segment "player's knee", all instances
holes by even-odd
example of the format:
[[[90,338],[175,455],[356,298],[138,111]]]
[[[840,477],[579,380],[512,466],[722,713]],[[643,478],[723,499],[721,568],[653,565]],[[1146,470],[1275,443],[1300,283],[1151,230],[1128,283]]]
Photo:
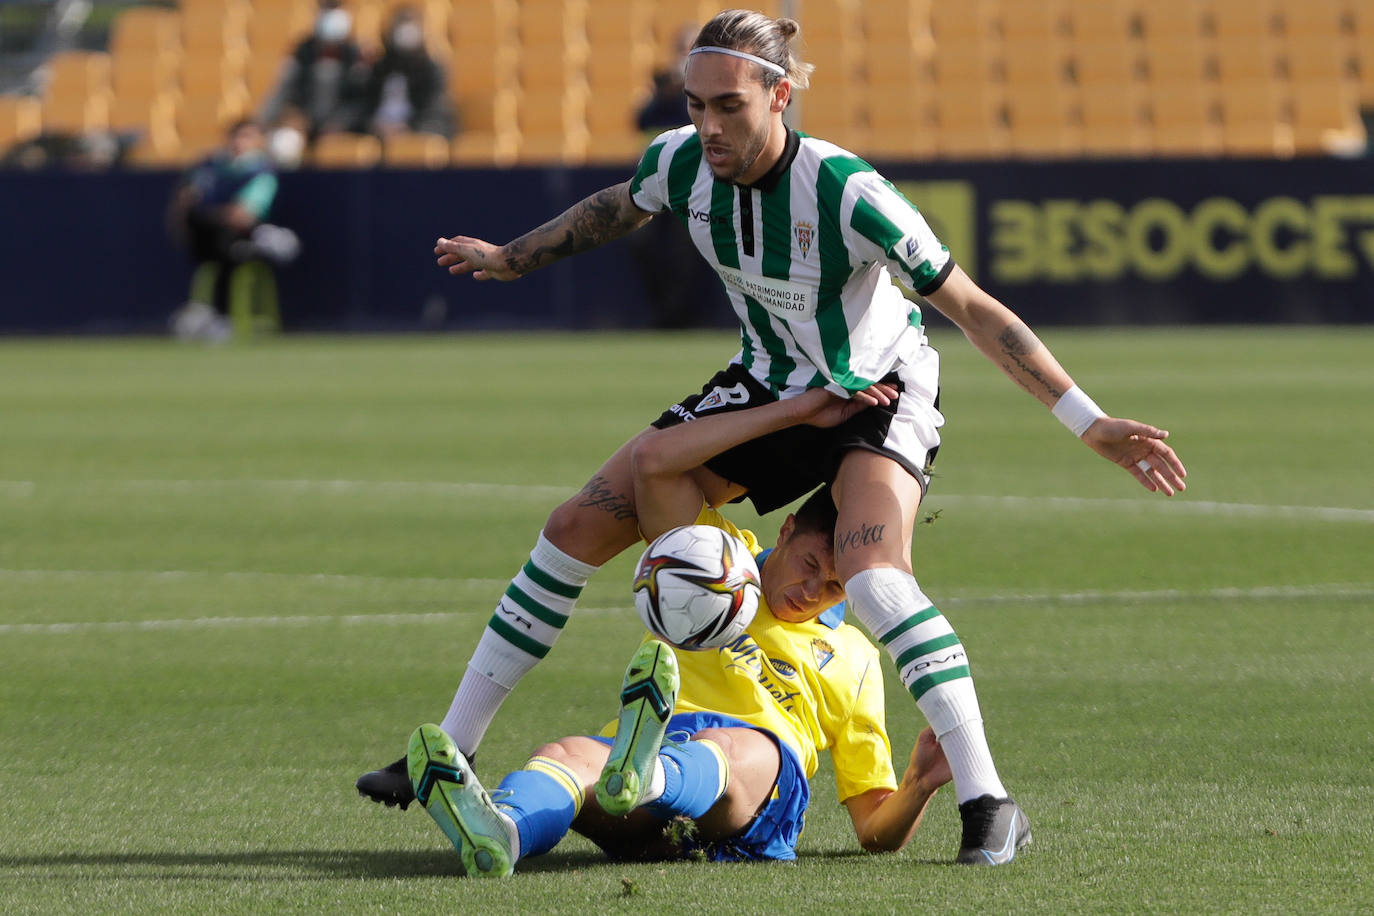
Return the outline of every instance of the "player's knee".
[[[575,755],[575,750],[567,743],[566,739],[561,739],[540,746],[531,753],[530,757],[544,757],[566,765],[572,761]]]
[[[631,467],[635,479],[645,479],[663,475],[668,472],[670,465],[670,457],[661,444],[662,437],[650,433],[641,436],[633,441],[631,451]]]

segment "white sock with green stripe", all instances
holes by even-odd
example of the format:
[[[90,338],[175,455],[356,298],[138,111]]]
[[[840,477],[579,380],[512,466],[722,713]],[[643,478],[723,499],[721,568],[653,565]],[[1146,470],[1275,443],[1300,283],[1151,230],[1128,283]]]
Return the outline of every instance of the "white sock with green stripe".
[[[899,569],[881,568],[862,571],[845,583],[846,595],[856,615],[893,658],[901,679],[933,729],[951,766],[958,803],[987,794],[998,798],[1007,797],[986,742],[980,708],[965,651],[952,627],[921,591],[913,576]]]
[[[521,678],[549,652],[565,625],[586,582],[598,567],[578,561],[549,542],[541,533],[528,561],[503,595],[476,648],[448,712],[441,725],[466,756],[475,752],[499,707]]]

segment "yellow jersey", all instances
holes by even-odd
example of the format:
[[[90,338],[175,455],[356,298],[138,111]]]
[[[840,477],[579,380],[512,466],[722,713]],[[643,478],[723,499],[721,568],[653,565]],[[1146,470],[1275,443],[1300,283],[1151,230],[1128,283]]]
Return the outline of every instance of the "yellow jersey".
[[[675,712],[709,711],[728,715],[773,733],[796,753],[809,779],[816,772],[820,750],[830,751],[840,801],[876,788],[893,789],[897,786],[885,724],[884,686],[879,651],[859,629],[843,621],[843,605],[830,609],[811,621],[796,624],[777,619],[763,600],[745,634],[719,650],[677,652],[682,682]],[[761,551],[755,534],[734,525],[713,509],[704,508],[696,523],[717,526],[743,539],[763,567],[769,551]]]

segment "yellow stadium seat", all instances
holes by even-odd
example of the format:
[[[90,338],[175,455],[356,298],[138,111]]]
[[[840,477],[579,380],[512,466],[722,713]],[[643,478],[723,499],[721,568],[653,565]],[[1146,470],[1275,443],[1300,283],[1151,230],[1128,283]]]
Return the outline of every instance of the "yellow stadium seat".
[[[1334,153],[1345,153],[1360,149],[1368,139],[1360,116],[1356,93],[1353,88],[1330,84],[1326,80],[1310,83],[1292,83],[1293,137],[1295,151],[1302,154],[1324,155]]]
[[[1147,39],[1142,45],[1144,67],[1151,82],[1168,84],[1184,82],[1201,83],[1208,79],[1208,64],[1207,46],[1199,36],[1181,34],[1167,40]]]
[[[466,131],[455,138],[451,145],[451,163],[455,166],[493,166],[504,167],[515,163],[519,142],[518,134],[508,132],[474,131]]]
[[[1132,84],[1120,85],[1086,85],[1081,88],[1079,98],[1080,126],[1083,152],[1087,155],[1134,156],[1146,155],[1151,152],[1150,126],[1143,104],[1144,92]]]
[[[986,158],[1006,154],[1010,149],[1009,138],[1004,116],[1005,101],[1000,92],[990,85],[983,84],[949,88],[936,94],[933,103],[935,113],[936,145],[938,154],[945,158]]]
[[[1069,0],[1065,8],[1065,16],[1070,32],[1079,48],[1092,43],[1120,41],[1131,36],[1130,10],[1122,0]]]
[[[376,166],[382,157],[382,143],[376,136],[347,133],[335,133],[322,136],[316,139],[310,155],[310,162],[318,168],[364,169]]]
[[[1277,44],[1266,36],[1261,35],[1245,38],[1219,38],[1215,44],[1215,68],[1218,79],[1223,83],[1250,83],[1278,79],[1280,74],[1280,56]]]
[[[113,57],[111,71],[111,84],[116,98],[147,97],[176,87],[181,60],[178,51],[148,55],[120,54]]]
[[[876,111],[881,107],[875,99],[870,106],[864,92],[855,83],[838,80],[827,80],[798,95],[796,104],[800,105],[800,127],[810,134],[832,140],[838,133],[849,130],[864,123],[870,108]]]
[[[1219,41],[1240,40],[1255,40],[1273,37],[1281,32],[1282,18],[1274,0],[1210,0],[1207,16],[1211,32]]]
[[[964,86],[981,86],[993,82],[994,61],[999,60],[996,54],[997,47],[990,41],[970,38],[959,40],[942,40],[937,37],[931,61],[931,72],[935,86],[941,90],[956,90]]]
[[[623,129],[617,131],[593,132],[586,148],[585,159],[586,163],[603,165],[618,164],[632,165],[638,161],[647,145],[648,139],[637,130]]]
[[[123,56],[148,56],[181,50],[181,16],[179,11],[147,6],[128,8],[119,14],[112,25],[108,50],[117,58]]]
[[[1200,91],[1200,85],[1193,81],[1181,81],[1170,84],[1152,84],[1149,89],[1147,104],[1151,119],[1151,144],[1157,153],[1196,156],[1215,156],[1222,152],[1221,129],[1215,115],[1215,95],[1209,91]]]
[[[949,46],[958,46],[967,41],[983,41],[993,38],[997,32],[997,4],[988,0],[960,0],[956,2],[940,1],[930,7],[930,25],[933,37],[938,46],[942,42]]]
[[[107,53],[74,51],[55,54],[49,61],[49,78],[43,99],[43,113],[44,129],[50,131],[82,132],[107,128],[112,91],[110,84],[111,64],[110,57]]]
[[[383,141],[383,159],[388,165],[418,167],[433,169],[444,168],[448,166],[450,158],[450,141],[443,136],[421,133],[402,133],[386,137]]]
[[[1205,33],[1204,7],[1196,0],[1138,0],[1133,15],[1138,29],[1146,41],[1166,43],[1173,38],[1202,37]]]
[[[160,139],[175,142],[176,137],[175,124],[180,102],[179,94],[173,90],[158,93],[144,97],[134,96],[116,96],[111,104],[109,124],[115,130],[159,131]]]
[[[1007,98],[1007,113],[1011,151],[1016,155],[1037,157],[1046,156],[1059,157],[1080,153],[1082,148],[1081,133],[1072,117],[1074,97],[1060,89],[1050,85],[1013,85],[1009,87]]]
[[[1002,0],[997,16],[1003,36],[1009,40],[1014,39],[1045,42],[1053,40],[1064,35],[1068,29],[1067,9],[1063,0],[1038,0],[1032,3],[1021,0]]]
[[[1285,44],[1282,54],[1284,70],[1289,79],[1295,82],[1311,83],[1317,81],[1327,81],[1333,84],[1354,84],[1358,74],[1352,69],[1349,54],[1334,53],[1332,37],[1303,37],[1291,37]]]
[[[1018,39],[1005,41],[1001,56],[1001,65],[1004,78],[1009,85],[1014,86],[1029,83],[1041,84],[1046,83],[1056,84],[1066,82],[1069,70],[1067,45],[1063,42]]]
[[[1095,86],[1122,86],[1142,80],[1146,72],[1146,68],[1133,43],[1121,38],[1100,40],[1093,42],[1076,42],[1071,51],[1069,63],[1077,83],[1084,88]]]
[[[42,104],[37,98],[13,94],[2,94],[0,98],[0,155],[12,146],[38,136],[42,130]]]
[[[522,133],[517,154],[517,162],[524,165],[581,164],[585,159],[587,151],[587,138],[583,135],[561,134],[548,134],[526,135]]]

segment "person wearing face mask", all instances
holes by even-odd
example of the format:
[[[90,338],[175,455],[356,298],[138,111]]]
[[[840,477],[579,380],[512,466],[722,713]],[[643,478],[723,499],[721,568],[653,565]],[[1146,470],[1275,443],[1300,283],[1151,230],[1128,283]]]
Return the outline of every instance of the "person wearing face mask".
[[[368,62],[351,36],[352,17],[338,0],[322,0],[313,32],[298,44],[287,61],[277,87],[262,111],[261,120],[274,129],[300,130],[310,142],[323,134],[351,130],[357,121],[368,76]]]
[[[397,7],[383,40],[383,55],[372,68],[364,93],[361,117],[357,129],[361,132],[371,132],[383,138],[401,132],[420,132],[452,137],[455,127],[448,97],[444,70],[428,53],[425,46],[422,22],[418,11],[412,6]]]

